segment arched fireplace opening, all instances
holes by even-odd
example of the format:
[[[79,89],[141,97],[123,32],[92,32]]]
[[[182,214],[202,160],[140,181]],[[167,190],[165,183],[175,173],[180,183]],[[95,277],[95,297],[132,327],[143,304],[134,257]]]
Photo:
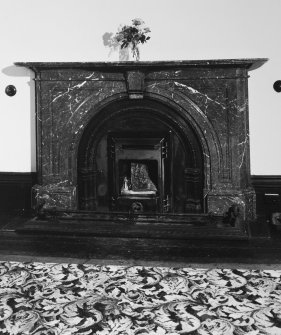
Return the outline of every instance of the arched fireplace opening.
[[[79,144],[77,167],[78,191],[78,209],[102,212],[164,213],[203,213],[205,207],[203,203],[204,171],[203,150],[200,142],[193,128],[178,112],[167,105],[152,99],[147,98],[143,99],[124,99],[110,103],[93,116],[84,131]]]

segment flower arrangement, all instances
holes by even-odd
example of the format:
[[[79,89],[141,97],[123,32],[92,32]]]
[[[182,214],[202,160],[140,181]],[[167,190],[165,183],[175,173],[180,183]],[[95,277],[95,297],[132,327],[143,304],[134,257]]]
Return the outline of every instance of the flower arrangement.
[[[144,25],[144,21],[140,19],[133,19],[132,21],[132,25],[130,26],[126,25],[122,27],[121,28],[115,35],[115,39],[119,44],[121,48],[121,49],[126,48],[129,46],[132,48],[133,56],[134,57],[138,60],[139,60],[139,53],[138,44],[147,42],[150,38],[151,37],[146,35],[151,31],[149,28]]]

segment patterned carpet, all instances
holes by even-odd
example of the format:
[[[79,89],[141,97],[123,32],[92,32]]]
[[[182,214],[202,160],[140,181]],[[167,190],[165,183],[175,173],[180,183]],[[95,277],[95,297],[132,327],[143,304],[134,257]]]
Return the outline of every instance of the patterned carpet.
[[[106,266],[67,264],[0,262],[0,334],[68,335],[73,334],[123,335],[168,334],[201,334],[223,335],[234,334],[281,334],[281,271],[262,270],[199,269],[187,268]]]

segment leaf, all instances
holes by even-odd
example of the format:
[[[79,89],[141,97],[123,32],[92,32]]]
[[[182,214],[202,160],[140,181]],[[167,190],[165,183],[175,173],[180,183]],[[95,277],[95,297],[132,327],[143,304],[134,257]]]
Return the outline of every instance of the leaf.
[[[121,49],[122,49],[128,46],[128,41],[127,43],[126,41],[121,44]]]

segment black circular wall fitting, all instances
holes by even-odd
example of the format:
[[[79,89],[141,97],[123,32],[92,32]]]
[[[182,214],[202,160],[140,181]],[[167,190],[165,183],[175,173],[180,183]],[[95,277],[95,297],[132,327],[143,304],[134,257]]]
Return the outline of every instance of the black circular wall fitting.
[[[279,93],[280,91],[281,93],[281,80],[277,80],[273,85],[274,90]]]
[[[15,86],[13,85],[8,85],[5,90],[5,92],[8,96],[12,96],[11,97],[15,95],[17,91]]]

